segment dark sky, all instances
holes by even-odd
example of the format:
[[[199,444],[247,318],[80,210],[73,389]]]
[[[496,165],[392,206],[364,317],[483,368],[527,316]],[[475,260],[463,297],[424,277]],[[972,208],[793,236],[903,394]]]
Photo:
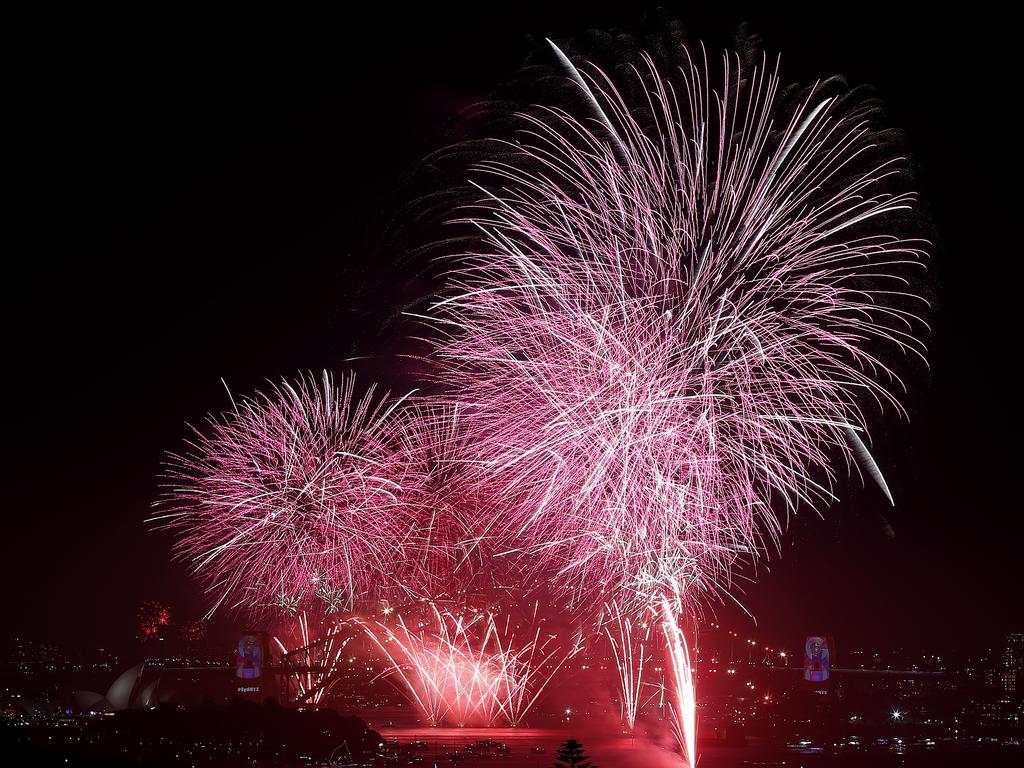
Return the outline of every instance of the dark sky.
[[[7,470],[3,554],[3,631],[53,638],[72,632],[86,645],[128,636],[135,607],[146,598],[169,599],[181,615],[199,615],[203,600],[181,565],[169,563],[169,540],[143,525],[163,451],[180,445],[186,423],[227,405],[220,377],[236,392],[250,391],[265,378],[326,367],[341,371],[359,336],[347,307],[355,285],[381,269],[376,246],[402,176],[436,144],[446,120],[512,74],[540,36],[565,37],[593,27],[634,26],[643,14],[637,3],[620,12],[557,11],[547,8],[408,15],[393,5],[357,18],[57,15],[29,20],[9,32],[20,41],[6,123],[14,125],[13,233],[6,250]],[[932,274],[938,289],[930,370],[910,377],[909,424],[891,420],[876,430],[877,453],[898,502],[891,513],[876,489],[853,486],[825,520],[801,520],[744,600],[758,617],[761,636],[794,644],[805,632],[831,632],[841,645],[955,647],[977,635],[991,639],[1021,624],[1016,445],[1019,422],[1012,401],[1020,380],[1009,368],[1018,350],[1017,209],[1011,211],[1009,159],[1018,155],[1006,33],[989,18],[888,19],[863,8],[856,15],[775,17],[763,11],[692,12],[688,2],[672,12],[717,49],[741,21],[750,21],[770,51],[782,51],[785,78],[803,82],[834,73],[875,86],[887,104],[890,122],[905,129],[939,233]],[[882,534],[883,511],[897,532],[892,541]],[[729,621],[752,632],[749,621],[728,610]]]

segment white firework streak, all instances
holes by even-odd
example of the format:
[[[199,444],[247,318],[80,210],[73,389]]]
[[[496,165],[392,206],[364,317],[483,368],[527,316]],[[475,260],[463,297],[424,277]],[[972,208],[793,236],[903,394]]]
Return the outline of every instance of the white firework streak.
[[[344,649],[351,640],[351,636],[341,639],[338,634],[345,625],[343,621],[336,622],[319,638],[312,637],[306,612],[302,612],[298,618],[298,647],[289,649],[279,637],[274,636],[273,640],[290,663],[297,663],[300,669],[291,673],[291,680],[296,690],[295,700],[300,703],[319,704],[338,680],[336,674]]]
[[[678,624],[677,614],[673,610],[669,601],[665,600],[662,605],[662,626],[672,667],[672,697],[669,703],[672,719],[673,730],[680,748],[690,767],[694,768],[696,764],[696,712],[695,689],[688,646],[684,635]]]
[[[381,622],[358,621],[366,635],[387,658],[389,668],[387,674],[401,682],[399,686],[432,726],[448,721],[460,726],[475,723],[493,725],[502,720],[513,726],[520,725],[545,688],[564,663],[582,649],[579,636],[567,650],[554,636],[542,637],[538,627],[529,641],[518,643],[508,623],[501,632],[492,614],[474,613],[467,618],[443,611],[432,605],[433,620],[418,622],[412,629],[401,615],[397,617],[397,626],[393,628]]]
[[[650,659],[650,623],[642,620],[637,627],[632,617],[623,615],[615,606],[605,606],[609,620],[604,623],[603,628],[611,646],[618,675],[618,681],[621,694],[621,716],[631,730],[635,727],[636,718],[640,704],[644,667]]]

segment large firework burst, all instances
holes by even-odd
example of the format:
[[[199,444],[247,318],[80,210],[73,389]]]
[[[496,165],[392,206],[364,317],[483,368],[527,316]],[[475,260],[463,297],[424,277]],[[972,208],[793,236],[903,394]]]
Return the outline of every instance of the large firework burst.
[[[522,116],[527,126],[506,159],[481,165],[486,194],[466,219],[481,232],[477,246],[461,255],[449,273],[449,294],[429,312],[439,335],[435,354],[461,400],[474,436],[472,461],[499,480],[500,494],[520,502],[495,522],[495,532],[539,571],[555,576],[575,594],[645,606],[666,598],[692,605],[697,596],[728,588],[736,560],[754,556],[781,532],[781,517],[799,506],[830,501],[835,478],[860,456],[880,481],[865,445],[864,401],[899,407],[888,386],[898,379],[878,351],[881,343],[919,352],[904,270],[921,262],[920,243],[891,232],[892,217],[913,204],[912,194],[887,192],[887,179],[898,172],[900,162],[875,145],[865,112],[814,87],[795,101],[781,98],[778,73],[762,65],[746,71],[727,55],[718,91],[711,86],[706,65],[691,60],[666,79],[646,56],[622,89],[599,69],[583,75],[555,48],[588,112],[583,118],[556,107]]]

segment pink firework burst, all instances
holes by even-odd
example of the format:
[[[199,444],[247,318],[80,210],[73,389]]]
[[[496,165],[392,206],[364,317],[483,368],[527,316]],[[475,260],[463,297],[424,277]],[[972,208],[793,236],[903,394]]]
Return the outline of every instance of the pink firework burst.
[[[487,593],[497,586],[520,585],[522,575],[512,570],[513,560],[498,556],[496,538],[491,530],[494,519],[506,505],[488,486],[488,477],[469,461],[474,435],[467,430],[459,406],[436,400],[411,400],[402,411],[399,430],[404,468],[402,501],[409,523],[405,536],[396,544],[395,581],[405,593],[404,598],[465,602],[469,595]]]
[[[581,601],[615,599],[621,605],[652,606],[667,598],[693,607],[699,596],[729,589],[736,561],[753,557],[780,534],[784,513],[831,500],[834,480],[859,457],[889,494],[863,443],[865,399],[900,408],[888,385],[899,380],[875,350],[885,344],[920,353],[904,271],[922,263],[921,243],[890,233],[893,214],[913,206],[912,194],[886,192],[886,180],[900,170],[896,158],[878,158],[864,114],[813,88],[795,106],[783,107],[777,73],[761,66],[746,72],[726,56],[720,89],[712,88],[704,66],[691,62],[669,80],[647,58],[623,91],[599,69],[583,75],[556,49],[590,115],[580,120],[557,108],[532,118],[507,160],[482,165],[482,180],[495,182],[467,219],[482,233],[476,249],[462,255],[449,271],[449,294],[429,312],[438,333],[435,355],[465,406],[465,418],[474,435],[471,460],[498,481],[499,495],[518,502],[493,523],[492,532],[539,574],[557,580]]]
[[[403,500],[409,519],[408,529],[396,549],[403,553],[396,565],[398,585],[408,592],[404,597],[429,599],[450,598],[471,588],[484,570],[480,565],[484,553],[472,531],[480,517],[480,502],[476,484],[464,459],[467,438],[457,408],[420,402],[403,410],[399,432],[406,479],[404,486]]]
[[[372,386],[361,399],[355,396],[354,376],[343,377],[338,387],[326,371],[319,381],[310,377],[280,384],[234,404],[232,410],[208,418],[205,429],[197,429],[186,453],[170,455],[165,476],[169,480],[153,520],[178,534],[177,553],[188,561],[215,599],[215,603],[258,608],[275,604],[293,613],[307,599],[334,612],[391,583],[395,541],[406,535],[410,523],[399,501],[404,470],[393,424],[394,411],[402,401],[376,396]]]

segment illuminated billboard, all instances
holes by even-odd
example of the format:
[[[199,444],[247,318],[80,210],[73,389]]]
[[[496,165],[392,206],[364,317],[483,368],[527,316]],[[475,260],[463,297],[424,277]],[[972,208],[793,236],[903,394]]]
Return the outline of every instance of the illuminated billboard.
[[[805,641],[804,668],[804,679],[811,682],[823,682],[828,680],[830,675],[830,654],[828,638],[819,636],[808,636]]]
[[[236,674],[238,678],[249,680],[256,679],[262,676],[265,659],[264,645],[262,635],[253,633],[240,636],[236,654]]]

